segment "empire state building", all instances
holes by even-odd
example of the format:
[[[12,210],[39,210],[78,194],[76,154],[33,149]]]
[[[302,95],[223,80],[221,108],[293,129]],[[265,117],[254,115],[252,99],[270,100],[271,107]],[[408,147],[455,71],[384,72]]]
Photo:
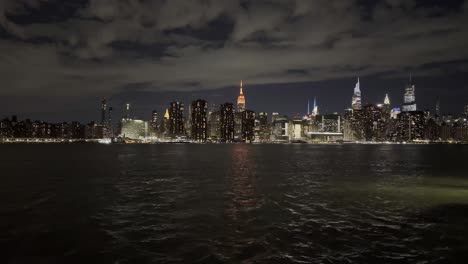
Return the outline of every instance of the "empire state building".
[[[237,99],[237,108],[238,112],[242,112],[245,111],[245,97],[243,93],[243,82],[241,79],[240,86],[240,93]]]

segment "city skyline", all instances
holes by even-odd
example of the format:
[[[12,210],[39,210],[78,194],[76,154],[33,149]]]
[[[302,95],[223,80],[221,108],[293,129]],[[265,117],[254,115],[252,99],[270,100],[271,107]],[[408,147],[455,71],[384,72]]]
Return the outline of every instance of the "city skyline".
[[[21,116],[21,113],[13,113],[0,117],[5,118],[15,116],[25,119],[40,120],[50,122],[74,121],[85,122],[95,121],[97,123],[102,125],[104,121],[115,124],[121,118],[134,118],[146,120],[150,120],[154,111],[158,113],[163,113],[168,109],[170,101],[185,103],[189,105],[194,101],[198,99],[206,100],[210,104],[220,105],[227,102],[236,103],[236,109],[239,110],[239,103],[244,104],[243,109],[245,110],[244,86],[243,84],[244,80],[240,80],[240,86],[237,86],[238,94],[232,98],[224,100],[218,98],[216,101],[211,101],[204,98],[193,95],[185,100],[174,98],[164,104],[158,104],[154,106],[150,112],[146,111],[142,111],[138,103],[131,103],[127,100],[117,100],[121,105],[115,105],[106,97],[100,99],[101,101],[99,113],[93,110],[90,111],[95,112],[95,118],[87,119],[70,119],[65,117],[65,119],[52,121],[45,119],[32,118],[27,116]],[[299,115],[312,113],[316,107],[321,106],[321,113],[336,113],[343,114],[347,108],[352,108],[357,101],[357,110],[368,104],[384,104],[387,98],[391,104],[392,108],[398,108],[405,109],[406,101],[415,102],[408,99],[409,88],[413,94],[411,98],[414,100],[415,86],[411,72],[407,78],[405,88],[400,91],[400,96],[398,97],[398,90],[394,89],[387,89],[393,91],[392,95],[397,95],[393,97],[387,91],[384,94],[375,96],[375,90],[373,96],[376,101],[362,100],[362,98],[367,98],[366,94],[367,88],[361,89],[362,77],[355,77],[354,89],[347,89],[352,92],[350,103],[337,110],[330,110],[329,106],[321,103],[317,105],[317,96],[313,95],[305,98],[300,98],[294,108],[299,111],[279,111],[276,109],[281,109],[281,104],[275,105],[268,111],[258,108],[249,100],[250,108],[256,112],[277,112],[287,116]],[[424,111],[428,111],[442,115],[447,115],[456,116],[463,115],[467,104],[462,105],[457,112],[440,111],[440,96],[433,102],[422,102],[418,99],[418,105],[417,110]],[[111,114],[109,120],[105,120],[104,111],[109,110]],[[336,95],[332,98],[343,101],[342,95]],[[318,98],[322,102],[329,102],[329,98]],[[407,110],[409,111],[416,111],[416,104]],[[237,88],[228,87],[230,93]],[[188,115],[187,107],[183,114]],[[310,106],[311,99],[313,103],[312,109]],[[424,97],[424,93],[416,97]],[[249,91],[256,90],[249,87]],[[358,91],[358,97],[356,97],[356,91]],[[112,116],[116,117],[114,120]]]
[[[250,101],[256,109],[269,112],[278,111],[290,115],[303,111],[304,98],[317,97],[321,105],[326,105],[325,112],[338,112],[348,103],[349,82],[357,76],[362,77],[363,103],[380,101],[381,94],[388,93],[394,104],[401,104],[400,90],[405,88],[408,73],[412,72],[417,88],[419,108],[432,109],[439,97],[441,113],[458,113],[468,97],[467,77],[468,53],[464,47],[468,44],[466,27],[468,8],[467,1],[458,0],[442,1],[344,1],[339,0],[323,1],[290,0],[286,1],[158,1],[111,1],[81,0],[77,1],[5,0],[0,5],[0,47],[3,51],[0,63],[0,113],[50,121],[77,120],[84,122],[96,120],[93,100],[105,97],[115,108],[115,115],[121,115],[121,105],[129,102],[138,107],[134,109],[139,117],[157,107],[159,112],[169,101],[178,100],[188,102],[201,98],[220,104],[230,100],[237,93],[230,90],[241,78],[248,82]]]

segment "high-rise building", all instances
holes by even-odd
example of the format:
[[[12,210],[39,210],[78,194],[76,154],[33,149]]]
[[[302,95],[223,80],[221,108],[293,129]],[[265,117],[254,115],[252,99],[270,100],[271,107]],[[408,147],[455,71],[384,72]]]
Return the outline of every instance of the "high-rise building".
[[[398,123],[397,132],[398,134],[397,139],[401,141],[405,141],[422,140],[424,137],[424,131],[425,117],[423,111],[413,111],[409,112],[402,112],[398,117]]]
[[[255,137],[254,131],[255,125],[255,112],[254,112],[250,110],[246,110],[242,112],[242,139],[246,142],[250,142],[254,141]]]
[[[107,122],[106,118],[107,104],[105,97],[101,102],[101,124],[100,122],[101,126],[107,125],[106,124],[106,120]]]
[[[318,115],[319,115],[318,106],[317,104],[316,97],[314,97],[314,101],[312,115],[314,117]]]
[[[343,117],[343,137],[344,141],[351,141],[355,140],[355,139],[352,127],[353,110],[349,108],[347,110],[346,108]]]
[[[410,81],[408,86],[406,87],[404,97],[404,103],[402,108],[402,112],[406,112],[417,111],[415,96],[415,86],[416,85],[412,84],[412,80],[410,76]]]
[[[209,112],[208,117],[208,136],[211,141],[215,142],[219,141],[220,137],[220,126],[221,128],[220,119],[220,111],[216,108],[216,104],[212,104],[212,106]]]
[[[158,119],[158,114],[156,110],[153,110],[152,112],[150,125],[151,129],[151,132],[152,136],[156,136],[159,130]]]
[[[466,105],[464,111],[465,117],[468,118],[468,105]]]
[[[207,139],[207,101],[199,99],[192,102],[191,107],[191,138],[196,141],[201,142],[205,142]]]
[[[435,112],[435,116],[436,120],[439,120],[440,116],[440,99],[438,98],[436,102]]]
[[[362,105],[361,104],[361,98],[360,81],[358,77],[358,79],[354,89],[354,93],[352,99],[352,109],[357,110],[361,109]]]
[[[170,123],[169,116],[169,109],[166,108],[161,125],[159,133],[160,133],[160,136],[164,138],[168,136],[169,132]]]
[[[172,102],[170,103],[169,112],[169,132],[170,136],[175,137],[180,136],[184,136],[184,114],[183,116],[184,108],[184,104],[180,102]]]
[[[103,127],[103,136],[106,138],[113,138],[114,136],[114,131],[112,121],[112,116],[113,108],[109,106],[107,114],[107,119]]]
[[[234,107],[232,103],[226,103],[222,105],[221,104],[220,115],[220,124],[221,122],[220,135],[221,141],[226,142],[231,142],[234,140],[235,128],[235,111]]]
[[[241,79],[240,86],[240,93],[237,99],[237,110],[238,112],[242,112],[245,111],[246,107],[246,102],[245,97],[243,93],[243,82]]]
[[[384,104],[382,105],[382,109],[384,113],[389,114],[390,114],[391,110],[391,105],[390,100],[388,95],[387,93],[384,100]]]

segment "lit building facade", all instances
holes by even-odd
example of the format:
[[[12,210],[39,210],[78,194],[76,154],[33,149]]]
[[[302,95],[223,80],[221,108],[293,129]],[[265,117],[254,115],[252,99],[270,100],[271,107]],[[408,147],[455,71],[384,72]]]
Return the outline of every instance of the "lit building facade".
[[[220,140],[223,142],[232,142],[234,141],[235,131],[235,112],[234,105],[231,103],[226,103],[222,105],[221,104],[220,115]]]
[[[354,89],[354,93],[352,97],[352,109],[355,110],[360,110],[362,106],[361,103],[361,98],[360,81],[358,77],[358,79]]]
[[[208,106],[206,101],[199,99],[200,100],[193,101],[191,105],[191,137],[194,141],[201,142],[206,142],[208,134],[207,113]]]
[[[423,111],[413,111],[411,112],[403,112],[398,116],[397,137],[397,141],[405,141],[424,140],[424,134],[425,116]]]
[[[411,79],[410,77],[410,82],[408,86],[406,87],[404,97],[404,103],[402,108],[402,112],[406,112],[417,111],[415,95],[415,85],[411,83]]]
[[[159,131],[159,127],[158,122],[159,122],[158,118],[158,114],[156,110],[153,110],[151,115],[151,119],[150,123],[151,133],[150,133],[152,137],[156,137],[157,136]]]
[[[255,124],[255,112],[250,110],[246,110],[242,112],[242,140],[246,142],[253,142],[255,138],[255,132],[254,134]]]
[[[216,109],[216,105],[214,104],[213,104],[208,114],[208,138],[213,142],[218,142],[220,139],[220,131],[221,127],[220,116],[220,111]]]
[[[184,123],[184,104],[180,102],[171,102],[169,108],[169,135],[172,137],[176,137],[185,136]]]
[[[140,120],[136,119],[129,119],[125,118],[121,120],[121,137],[123,138],[136,139],[142,139],[148,137],[149,133],[149,125],[147,121]]]
[[[240,91],[239,95],[237,99],[237,110],[238,112],[242,112],[245,111],[246,107],[246,100],[243,91],[243,82],[241,79],[240,86]]]

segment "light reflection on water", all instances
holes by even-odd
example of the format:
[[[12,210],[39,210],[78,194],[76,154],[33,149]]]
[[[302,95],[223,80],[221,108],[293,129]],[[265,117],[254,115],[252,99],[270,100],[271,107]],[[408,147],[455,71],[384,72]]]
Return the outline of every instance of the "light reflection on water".
[[[239,145],[137,145],[101,146],[91,145],[17,146],[0,152],[3,185],[0,195],[0,228],[7,231],[0,241],[7,252],[7,263],[44,262],[91,262],[98,259],[102,263],[373,263],[459,262],[467,257],[468,165],[466,161],[468,151],[466,146],[446,146],[344,145],[328,146],[306,145]],[[55,243],[60,236],[61,245]]]

